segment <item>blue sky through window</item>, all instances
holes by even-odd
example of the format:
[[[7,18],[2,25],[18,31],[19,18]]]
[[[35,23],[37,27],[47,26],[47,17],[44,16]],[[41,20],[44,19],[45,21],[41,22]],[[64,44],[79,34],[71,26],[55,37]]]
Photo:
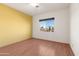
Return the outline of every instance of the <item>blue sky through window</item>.
[[[45,28],[50,27],[54,27],[54,20],[47,20],[45,21],[41,21],[40,23],[40,27],[44,27]]]

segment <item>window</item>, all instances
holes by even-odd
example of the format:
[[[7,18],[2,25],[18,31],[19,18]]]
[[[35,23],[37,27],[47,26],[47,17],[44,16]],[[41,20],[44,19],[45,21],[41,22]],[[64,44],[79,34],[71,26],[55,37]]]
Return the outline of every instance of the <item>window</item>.
[[[40,30],[46,32],[54,32],[54,18],[49,18],[45,19],[39,20],[40,24]]]

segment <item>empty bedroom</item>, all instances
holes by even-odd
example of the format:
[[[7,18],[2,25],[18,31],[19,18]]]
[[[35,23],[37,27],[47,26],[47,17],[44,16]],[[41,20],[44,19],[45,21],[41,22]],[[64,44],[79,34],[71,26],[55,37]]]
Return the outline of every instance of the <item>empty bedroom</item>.
[[[78,34],[79,28],[79,4],[77,3],[0,3],[0,56],[79,56],[79,43],[78,38],[79,38]]]

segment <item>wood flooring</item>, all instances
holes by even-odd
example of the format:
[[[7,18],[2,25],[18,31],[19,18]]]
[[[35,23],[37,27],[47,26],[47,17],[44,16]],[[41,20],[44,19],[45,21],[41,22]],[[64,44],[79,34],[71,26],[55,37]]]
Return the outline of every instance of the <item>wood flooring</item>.
[[[28,40],[24,40],[24,41],[13,44],[9,45],[5,47],[0,48],[0,56],[73,56],[74,55],[69,45],[67,44],[61,43],[50,41],[44,40],[34,39],[30,39]]]

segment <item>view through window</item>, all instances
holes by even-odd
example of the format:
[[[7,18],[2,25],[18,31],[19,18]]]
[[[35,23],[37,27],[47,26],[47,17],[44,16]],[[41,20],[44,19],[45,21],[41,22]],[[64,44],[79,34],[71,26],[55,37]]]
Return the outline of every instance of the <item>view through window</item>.
[[[41,31],[50,32],[54,32],[54,18],[47,18],[49,19],[45,19],[39,20],[40,24],[40,29]]]

